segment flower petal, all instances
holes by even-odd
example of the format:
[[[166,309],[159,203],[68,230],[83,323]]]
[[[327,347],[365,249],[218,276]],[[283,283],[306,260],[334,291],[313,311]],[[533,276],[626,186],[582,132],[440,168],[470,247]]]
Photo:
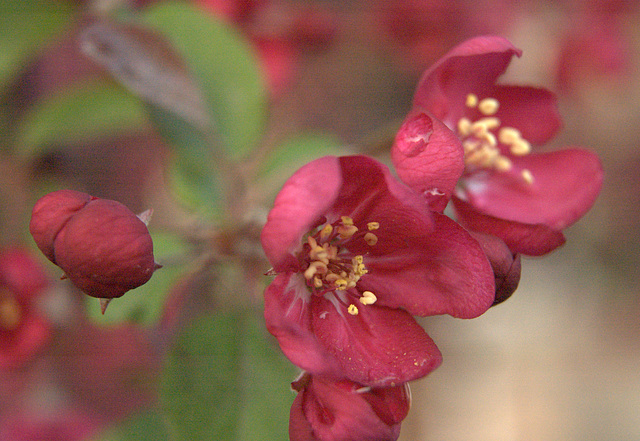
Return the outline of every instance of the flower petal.
[[[292,405],[290,416],[290,440],[295,441],[337,440],[344,441],[393,441],[397,439],[400,431],[400,423],[405,417],[409,407],[409,396],[405,384],[394,387],[364,390],[360,385],[346,381],[337,382],[324,378],[307,374],[293,384],[294,388],[302,387]],[[297,386],[299,382],[304,382],[304,386]]]
[[[384,256],[369,256],[364,260],[369,271],[358,284],[361,289],[373,291],[378,299],[378,304],[392,308],[402,308],[414,315],[426,316],[440,314],[449,314],[455,317],[470,318],[478,316],[485,312],[493,302],[495,293],[493,269],[477,241],[469,235],[466,231],[447,216],[435,213],[436,228],[433,233],[407,242],[406,246]]]
[[[277,271],[285,271],[291,264],[290,257],[301,247],[301,238],[328,210],[333,204],[342,184],[341,172],[337,157],[327,156],[308,163],[297,171],[288,179],[276,198],[261,234],[262,246],[269,260]]]
[[[522,86],[496,86],[487,96],[497,99],[500,105],[495,116],[500,119],[502,127],[512,127],[519,130],[523,138],[535,145],[542,145],[556,135],[562,125],[562,120],[557,107],[556,95],[546,89]]]
[[[467,94],[472,93],[482,95],[493,86],[496,80],[506,69],[514,55],[520,56],[522,52],[504,38],[495,36],[480,36],[466,41],[455,47],[424,73],[419,83],[414,96],[413,107],[423,110],[428,110],[450,127],[465,113],[465,98]]]
[[[513,252],[533,256],[540,256],[548,253],[563,245],[565,240],[562,232],[541,224],[526,224],[502,219],[486,215],[480,212],[473,206],[454,196],[452,199],[459,222],[471,230],[482,232],[501,238]]]
[[[513,158],[513,172],[477,173],[466,179],[460,196],[482,213],[494,217],[526,224],[543,224],[555,230],[561,230],[577,221],[591,208],[601,189],[603,176],[602,166],[598,157],[592,152],[581,149],[567,149],[548,153],[534,154]],[[530,171],[533,178],[533,183],[526,183],[518,173],[525,169]]]
[[[448,128],[439,120],[430,116],[427,112],[414,112],[408,115],[397,134],[391,152],[392,160],[397,173],[403,182],[424,196],[432,210],[442,212],[450,199],[457,182],[464,170],[464,155],[461,143],[457,135]]]
[[[347,312],[347,305],[342,302],[316,297],[311,304],[313,329],[318,339],[326,349],[339,363],[344,377],[352,381],[371,386],[390,386],[421,378],[439,366],[441,362],[441,355],[436,345],[410,314],[404,311],[375,305],[356,305],[358,312],[355,316]]]
[[[281,349],[291,362],[302,369],[319,374],[335,375],[340,372],[340,366],[336,361],[317,340],[312,325],[310,302],[310,294],[301,275],[297,274],[278,275],[265,291],[264,295],[265,299],[264,312],[267,330],[277,339]]]

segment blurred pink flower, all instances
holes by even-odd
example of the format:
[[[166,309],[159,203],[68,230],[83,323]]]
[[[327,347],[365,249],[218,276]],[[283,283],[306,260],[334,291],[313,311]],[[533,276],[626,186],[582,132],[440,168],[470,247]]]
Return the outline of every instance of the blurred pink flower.
[[[403,383],[426,375],[440,364],[441,356],[436,346],[412,317],[445,314],[465,318],[475,317],[483,313],[494,301],[494,277],[489,263],[477,242],[457,224],[442,214],[430,211],[421,196],[396,180],[385,165],[365,156],[323,157],[302,167],[287,181],[277,197],[262,233],[262,244],[277,276],[265,292],[265,316],[268,330],[277,338],[284,353],[294,364],[312,373],[347,379],[369,386],[385,386]]]
[[[291,441],[395,441],[399,435],[401,422],[406,416],[410,407],[410,392],[407,384],[380,388],[367,387],[345,380],[337,381],[304,373],[291,387],[298,392],[291,409],[289,430]]]
[[[514,55],[520,56],[521,52],[503,37],[485,36],[468,40],[454,48],[424,73],[417,88],[410,118],[418,114],[430,118],[436,134],[445,132],[435,121],[440,120],[461,142],[464,150],[464,172],[455,189],[452,199],[459,222],[470,229],[487,233],[501,238],[513,252],[539,256],[551,251],[564,243],[563,229],[574,223],[591,208],[602,186],[602,169],[598,156],[584,149],[572,148],[550,152],[531,153],[532,147],[546,142],[556,134],[561,125],[554,95],[548,90],[524,86],[497,85],[496,80],[506,69]],[[425,163],[424,155],[437,150],[439,145],[423,147],[424,153],[411,157],[397,139],[392,154],[400,178],[414,188],[422,191],[426,184],[419,179]],[[420,141],[429,145],[431,133],[425,133]],[[436,140],[448,135],[441,134]]]
[[[29,359],[46,344],[49,338],[51,331],[49,322],[37,312],[35,301],[43,292],[49,283],[44,272],[37,262],[25,250],[18,248],[13,248],[0,251],[0,369],[16,368]]]
[[[152,240],[144,221],[119,202],[94,197],[85,193],[69,190],[60,190],[48,194],[37,201],[34,207],[29,228],[36,243],[45,256],[64,271],[66,276],[80,289],[90,296],[106,299],[122,296],[126,292],[147,282],[158,267],[154,260]]]

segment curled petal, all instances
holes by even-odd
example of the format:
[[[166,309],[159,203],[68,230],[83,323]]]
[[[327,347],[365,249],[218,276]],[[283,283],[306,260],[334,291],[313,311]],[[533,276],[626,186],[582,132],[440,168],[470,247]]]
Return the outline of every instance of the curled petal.
[[[471,235],[478,241],[490,262],[494,272],[496,289],[496,295],[493,305],[503,302],[510,297],[517,288],[519,283],[521,272],[521,260],[519,254],[514,254],[502,240],[495,236],[477,232],[471,232]]]
[[[462,146],[458,136],[447,127],[439,120],[430,116],[427,112],[413,112],[408,115],[397,134],[391,151],[392,159],[398,175],[403,182],[424,196],[432,210],[442,212],[449,201],[458,180],[464,170],[464,156]]]
[[[549,253],[564,244],[565,238],[562,232],[541,224],[527,224],[498,218],[483,214],[468,203],[454,196],[452,199],[459,222],[470,230],[478,231],[501,238],[513,252],[533,256],[539,256]]]
[[[415,92],[413,106],[419,109],[428,110],[450,127],[465,113],[465,98],[467,94],[472,93],[479,95],[483,95],[492,88],[497,78],[503,74],[514,55],[520,56],[522,52],[504,38],[495,36],[480,36],[466,41],[455,47],[423,74]]]
[[[362,288],[374,292],[378,298],[378,304],[392,308],[401,308],[414,315],[425,316],[440,314],[446,314],[462,318],[470,318],[478,316],[485,312],[493,303],[495,291],[493,272],[491,266],[479,244],[466,231],[447,216],[435,213],[435,229],[433,233],[416,239],[403,248],[380,257],[370,257],[367,263],[370,270],[359,283]]]
[[[262,246],[269,260],[277,271],[283,271],[291,263],[289,259],[299,248],[301,244],[301,238],[314,224],[318,223],[334,202],[342,183],[342,176],[337,157],[327,156],[309,163],[301,168],[289,178],[277,196],[261,234]]]
[[[592,206],[600,191],[602,185],[603,173],[599,158],[594,153],[580,149],[568,149],[560,151],[528,155],[513,159],[514,167],[513,173],[476,173],[464,181],[465,185],[460,195],[483,214],[503,219],[531,225],[538,224],[545,225],[554,230],[560,230],[571,225],[584,215]],[[526,183],[517,172],[527,169],[533,177],[533,183]]]

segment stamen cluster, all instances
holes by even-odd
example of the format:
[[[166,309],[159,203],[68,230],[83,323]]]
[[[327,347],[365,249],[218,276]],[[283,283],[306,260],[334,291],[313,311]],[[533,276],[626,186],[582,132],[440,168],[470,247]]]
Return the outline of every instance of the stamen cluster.
[[[476,108],[484,116],[472,122],[468,117],[459,118],[457,126],[458,134],[462,140],[464,150],[466,167],[474,168],[487,168],[502,172],[510,171],[513,167],[511,159],[502,153],[499,144],[506,145],[513,156],[521,156],[529,154],[531,150],[531,144],[522,137],[521,133],[514,127],[501,127],[501,120],[495,116],[500,106],[499,100],[492,98],[485,98],[479,101],[475,94],[467,94],[465,106],[471,109]],[[519,172],[523,180],[529,184],[533,184],[533,176],[529,170],[525,169]]]
[[[358,234],[359,230],[350,217],[342,216],[339,221],[319,227],[314,234],[309,235],[303,249],[303,259],[307,265],[303,273],[309,287],[314,294],[321,295],[334,290],[343,291],[355,288],[361,277],[368,273],[363,255],[352,255],[345,246],[348,241],[361,238],[370,246],[374,246],[379,238],[372,232],[380,227],[378,222],[368,222],[367,227],[368,231],[363,234]],[[365,291],[359,299],[363,305],[369,305],[375,303],[376,297],[371,291]],[[350,304],[348,309],[349,313],[355,316],[358,312],[357,306]]]

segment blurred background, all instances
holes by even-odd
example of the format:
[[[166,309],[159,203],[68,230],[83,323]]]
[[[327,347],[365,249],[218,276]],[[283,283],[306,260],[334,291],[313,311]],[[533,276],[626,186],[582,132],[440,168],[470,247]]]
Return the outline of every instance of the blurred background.
[[[640,149],[640,2],[607,0],[521,1],[374,0],[370,1],[200,0],[185,2],[106,0],[66,2],[55,0],[0,1],[0,249],[27,252],[45,282],[32,306],[48,329],[19,362],[0,366],[0,440],[76,440],[181,439],[286,439],[288,410],[294,395],[287,390],[296,372],[276,350],[260,322],[260,299],[269,267],[257,242],[260,226],[279,187],[297,166],[325,154],[363,152],[387,162],[391,140],[408,110],[420,74],[457,43],[480,34],[501,34],[523,50],[500,82],[545,87],[557,93],[564,127],[547,148],[581,146],[599,153],[605,170],[604,190],[592,210],[566,232],[567,244],[545,257],[523,259],[522,279],[514,296],[476,319],[465,321],[442,316],[419,319],[443,352],[444,365],[412,386],[413,405],[400,434],[400,441],[638,440],[640,436]],[[60,280],[60,271],[38,253],[27,232],[31,208],[38,197],[57,188],[72,188],[121,202],[137,213],[153,206],[152,234],[158,260],[166,266],[139,293],[115,300],[103,318],[95,299],[88,299]],[[193,129],[209,124],[208,106],[223,139],[200,137]],[[241,178],[237,182],[221,171],[227,165]],[[199,320],[203,312],[219,313],[211,320]],[[226,158],[216,166],[201,158]],[[211,427],[200,427],[197,419],[211,421]],[[1,336],[0,346],[14,342]]]

